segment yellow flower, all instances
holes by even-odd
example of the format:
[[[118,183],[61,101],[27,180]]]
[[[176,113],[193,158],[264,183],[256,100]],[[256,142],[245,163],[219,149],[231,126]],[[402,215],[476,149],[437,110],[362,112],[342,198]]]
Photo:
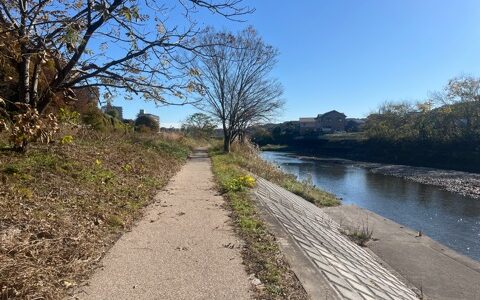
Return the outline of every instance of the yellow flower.
[[[241,177],[240,180],[244,186],[251,188],[253,188],[254,187],[256,183],[255,178],[251,177],[253,176],[246,175],[246,176]]]
[[[62,137],[61,142],[61,144],[69,144],[73,142],[73,136],[69,135],[65,135],[67,136]]]

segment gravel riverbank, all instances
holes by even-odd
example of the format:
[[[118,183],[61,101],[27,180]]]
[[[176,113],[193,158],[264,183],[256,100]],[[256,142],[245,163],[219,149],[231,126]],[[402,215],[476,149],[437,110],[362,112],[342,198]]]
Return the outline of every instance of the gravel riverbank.
[[[377,166],[369,167],[370,172],[374,173],[399,177],[421,183],[437,186],[448,191],[475,198],[480,198],[480,174],[471,173],[456,171],[427,168],[406,166],[402,165],[383,165]]]

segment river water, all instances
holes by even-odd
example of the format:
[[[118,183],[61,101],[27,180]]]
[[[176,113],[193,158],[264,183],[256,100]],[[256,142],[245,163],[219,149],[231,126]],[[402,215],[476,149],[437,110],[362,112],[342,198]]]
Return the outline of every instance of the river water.
[[[299,158],[292,153],[263,151],[261,157],[280,166],[283,170],[296,176],[302,180],[311,179],[315,185],[334,194],[343,199],[342,204],[354,204],[372,211],[380,215],[418,231],[421,231],[433,239],[467,256],[480,261],[480,199],[474,199],[443,190],[437,187],[418,183],[396,177],[371,173],[366,168],[359,166],[353,162],[339,162],[335,160],[322,160]]]

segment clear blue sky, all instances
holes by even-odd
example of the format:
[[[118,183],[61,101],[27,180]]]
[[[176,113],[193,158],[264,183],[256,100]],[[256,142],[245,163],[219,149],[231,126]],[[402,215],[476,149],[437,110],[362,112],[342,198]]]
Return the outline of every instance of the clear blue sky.
[[[286,1],[270,0],[248,0],[244,3],[256,8],[255,14],[244,17],[244,23],[231,22],[221,18],[208,16],[202,18],[204,24],[235,31],[252,24],[268,43],[278,48],[281,54],[274,75],[284,84],[286,105],[284,110],[276,121],[295,120],[302,116],[312,116],[333,109],[343,112],[350,117],[364,117],[385,100],[421,100],[426,98],[430,92],[441,89],[451,77],[463,74],[480,76],[480,1],[476,0],[316,0]],[[179,123],[196,110],[191,107],[155,107],[152,103],[128,102],[116,99],[113,104],[124,106],[125,117],[133,118],[140,108],[159,115],[163,126]]]

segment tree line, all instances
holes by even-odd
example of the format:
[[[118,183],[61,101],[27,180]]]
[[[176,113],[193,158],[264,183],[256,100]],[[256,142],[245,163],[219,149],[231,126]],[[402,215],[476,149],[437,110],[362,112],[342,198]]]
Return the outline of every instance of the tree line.
[[[414,103],[406,101],[398,102],[386,102],[379,107],[378,111],[369,115],[364,128],[365,132],[370,139],[392,142],[418,142],[443,144],[454,143],[476,143],[480,141],[480,78],[469,76],[461,76],[450,79],[448,83],[441,91],[433,93],[426,101]]]

